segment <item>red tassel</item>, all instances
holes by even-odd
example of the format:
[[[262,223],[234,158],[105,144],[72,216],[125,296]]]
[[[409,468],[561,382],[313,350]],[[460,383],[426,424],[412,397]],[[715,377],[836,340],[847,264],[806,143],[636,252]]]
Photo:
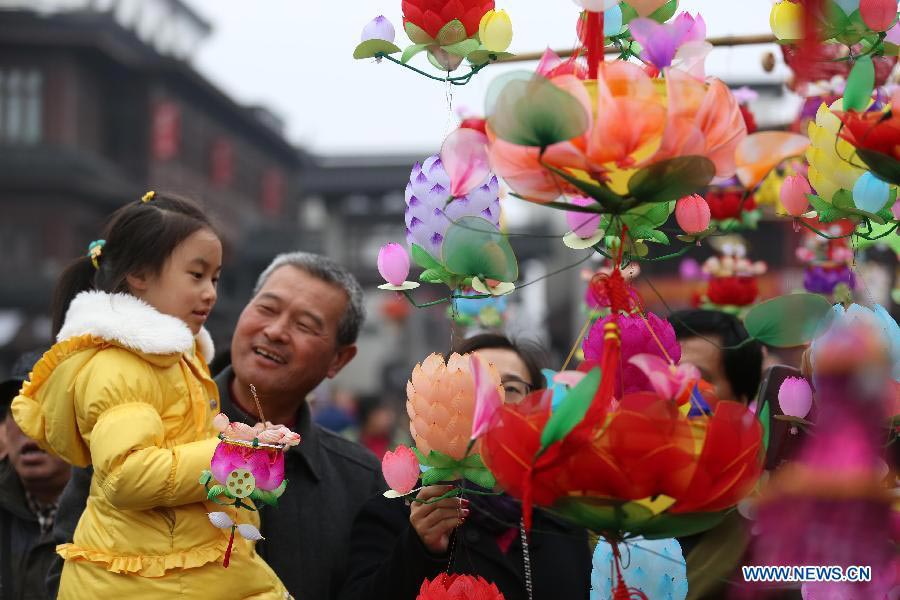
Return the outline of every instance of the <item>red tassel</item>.
[[[794,67],[797,83],[808,81],[816,63],[824,59],[820,37],[819,23],[824,17],[824,0],[798,0],[803,10],[803,37],[798,48],[798,59]]]
[[[613,600],[631,600],[635,599],[642,600],[649,600],[645,593],[637,588],[629,588],[626,584],[622,575],[620,567],[620,555],[617,543],[613,541],[610,542],[613,552],[615,573],[617,581],[614,585],[613,592]]]
[[[223,563],[223,567],[226,568],[229,566],[231,554],[233,549],[233,545],[236,526],[232,526],[228,545],[225,552]]]
[[[604,16],[602,12],[593,12],[587,11],[587,21],[585,33],[587,54],[588,72],[588,78],[592,80],[597,79],[599,63],[603,61],[603,55],[605,48],[605,41],[603,35],[603,28]]]

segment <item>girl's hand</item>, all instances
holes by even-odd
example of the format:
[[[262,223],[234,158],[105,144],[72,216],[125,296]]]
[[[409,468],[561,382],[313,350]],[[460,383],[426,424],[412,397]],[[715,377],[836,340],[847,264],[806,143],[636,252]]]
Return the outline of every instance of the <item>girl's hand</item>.
[[[451,497],[429,504],[422,502],[413,502],[411,508],[410,523],[428,550],[435,554],[445,554],[449,546],[450,535],[455,528],[463,524],[469,513],[469,501],[455,497]],[[453,486],[429,486],[421,489],[415,498],[419,500],[428,500],[442,495],[451,490]]]

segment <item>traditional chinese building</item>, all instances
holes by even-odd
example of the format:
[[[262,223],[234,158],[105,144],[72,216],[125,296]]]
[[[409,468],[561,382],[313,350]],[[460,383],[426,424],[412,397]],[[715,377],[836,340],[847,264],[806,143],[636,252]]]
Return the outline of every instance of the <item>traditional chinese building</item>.
[[[226,324],[233,323],[259,266],[266,247],[300,247],[317,241],[297,231],[296,175],[306,158],[284,138],[278,118],[264,109],[239,105],[192,67],[190,58],[211,27],[180,0],[116,1],[112,0],[4,1],[0,2],[0,212],[0,241],[0,346],[3,359],[48,337],[47,315],[52,287],[61,268],[99,236],[105,216],[125,202],[137,200],[146,189],[171,190],[196,199],[208,208],[222,232],[229,268],[222,278],[219,305],[209,326],[219,340],[227,339]]]

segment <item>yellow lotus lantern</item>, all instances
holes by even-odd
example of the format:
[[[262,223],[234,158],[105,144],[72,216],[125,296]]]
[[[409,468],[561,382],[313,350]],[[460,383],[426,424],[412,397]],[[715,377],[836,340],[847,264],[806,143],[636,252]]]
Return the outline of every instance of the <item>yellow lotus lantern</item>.
[[[806,157],[809,164],[808,179],[820,198],[828,203],[832,203],[835,193],[842,189],[851,191],[858,178],[867,171],[862,160],[857,156],[856,149],[847,141],[839,137],[841,122],[834,112],[842,109],[842,101],[838,100],[830,108],[824,104],[818,110],[814,121],[809,122],[808,132],[811,144],[806,153]]]

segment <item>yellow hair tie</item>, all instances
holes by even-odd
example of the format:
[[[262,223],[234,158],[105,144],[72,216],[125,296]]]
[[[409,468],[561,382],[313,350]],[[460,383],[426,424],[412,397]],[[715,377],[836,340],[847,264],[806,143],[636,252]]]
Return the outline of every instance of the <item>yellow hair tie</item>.
[[[156,192],[152,190],[147,192],[142,196],[141,200],[142,204],[150,201],[154,199]]]
[[[99,270],[99,259],[102,254],[102,249],[106,242],[102,239],[93,241],[89,246],[87,255],[90,257],[92,265],[95,269]]]

